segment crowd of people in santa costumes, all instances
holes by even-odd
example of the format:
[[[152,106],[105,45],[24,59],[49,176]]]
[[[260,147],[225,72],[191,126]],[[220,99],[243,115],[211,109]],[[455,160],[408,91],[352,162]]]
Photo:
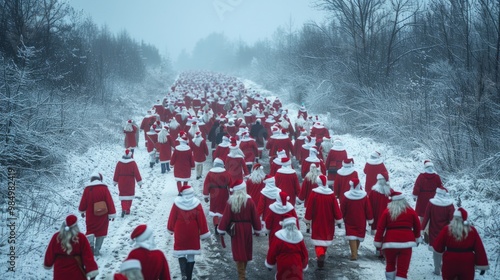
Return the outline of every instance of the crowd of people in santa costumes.
[[[239,279],[246,279],[247,263],[253,259],[253,240],[255,235],[267,234],[269,243],[265,263],[256,265],[277,270],[276,279],[301,279],[308,266],[307,244],[314,246],[317,269],[324,269],[328,252],[334,250],[335,227],[344,223],[351,253],[348,259],[355,261],[359,258],[358,251],[369,227],[374,238],[376,255],[386,260],[386,279],[406,279],[411,260],[412,248],[419,244],[424,230],[429,248],[433,248],[434,273],[449,277],[473,275],[475,267],[483,271],[489,268],[486,255],[477,230],[468,223],[466,210],[454,211],[453,203],[431,161],[424,161],[424,172],[417,177],[412,193],[416,200],[415,211],[409,204],[402,193],[394,190],[389,183],[389,173],[380,152],[370,152],[363,170],[366,180],[363,188],[353,158],[348,156],[346,149],[349,145],[333,135],[318,116],[311,116],[303,105],[293,121],[278,97],[273,101],[244,86],[242,82],[231,76],[206,72],[185,72],[180,75],[163,98],[156,101],[138,127],[133,120],[127,121],[123,129],[126,151],[116,165],[112,183],[118,188],[122,219],[130,213],[136,185],[144,184],[133,155],[139,151],[137,135],[142,129],[152,171],[160,162],[159,175],[172,171],[178,194],[166,221],[166,230],[174,236],[172,255],[178,259],[182,279],[193,279],[195,259],[202,251],[201,241],[210,237],[212,233],[221,234],[221,246],[225,235],[230,235],[232,253]],[[79,210],[86,219],[87,237],[79,232],[76,217],[68,216],[60,231],[54,235],[47,250],[44,266],[54,267],[54,279],[76,279],[96,276],[98,271],[94,256],[99,256],[103,241],[116,212],[113,200],[101,174],[95,173],[83,191]],[[131,238],[135,246],[121,266],[114,279],[141,276],[145,279],[170,279],[170,271],[164,252],[155,249],[154,234],[149,226],[141,224],[132,231]],[[201,179],[203,189],[195,190],[189,182]],[[83,271],[73,259],[77,255],[81,257]],[[208,161],[212,167],[205,173],[202,166]],[[297,215],[296,207],[304,209],[304,217]],[[304,230],[299,227],[301,218],[307,224]],[[207,221],[207,216],[212,217],[213,232]],[[203,196],[206,205],[201,203],[197,196]],[[302,231],[309,236],[305,241]]]

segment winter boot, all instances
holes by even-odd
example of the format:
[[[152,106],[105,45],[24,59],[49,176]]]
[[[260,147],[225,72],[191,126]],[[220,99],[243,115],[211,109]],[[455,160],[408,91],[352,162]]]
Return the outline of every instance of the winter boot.
[[[162,174],[166,173],[166,163],[162,163],[160,164],[161,166],[161,172]]]
[[[170,165],[168,161],[166,164],[166,169],[167,173],[170,172],[171,168],[170,170]]]
[[[396,271],[392,271],[394,272],[385,272],[386,280],[393,280],[395,279]]]
[[[216,223],[215,228],[215,235],[219,235],[218,229],[218,225]]]
[[[325,260],[326,256],[323,254],[324,255],[320,255],[317,259],[317,264],[319,269],[323,269],[324,268]]]
[[[357,260],[357,247],[356,240],[349,240],[349,244],[351,252],[350,260],[353,261]]]
[[[91,235],[86,235],[87,238],[91,248],[93,255],[94,253],[95,247],[94,242],[95,244],[95,235],[93,234],[89,234]]]
[[[238,280],[245,280],[246,276],[245,262],[236,262],[237,269],[238,275]]]
[[[310,229],[311,225],[310,223],[306,223],[306,233],[310,233]]]
[[[95,246],[94,256],[99,256],[100,254],[100,250],[102,246],[105,236],[100,236],[102,237],[96,237]]]
[[[153,168],[155,163],[154,162],[150,162],[150,168]]]
[[[433,252],[434,270],[434,274],[439,276],[441,272],[441,267],[442,255],[435,252]]]
[[[183,257],[178,259],[180,267],[181,275],[181,279],[183,280],[187,279],[187,259]]]
[[[187,280],[192,280],[192,276],[194,268],[195,262],[187,262],[186,271],[187,276]]]

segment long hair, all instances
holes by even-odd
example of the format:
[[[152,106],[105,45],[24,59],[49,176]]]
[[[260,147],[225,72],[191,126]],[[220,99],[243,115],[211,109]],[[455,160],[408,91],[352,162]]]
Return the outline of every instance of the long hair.
[[[254,170],[253,170],[249,177],[252,183],[257,184],[261,183],[264,179],[266,175],[263,170],[260,167]]]
[[[68,231],[65,230],[66,224],[67,223],[63,222],[60,229],[59,233],[57,237],[57,241],[60,243],[63,250],[65,252],[69,255],[72,251],[73,247],[72,248],[72,243],[77,243],[79,242],[78,238],[78,234],[80,231],[78,225],[73,225],[71,228],[70,226]]]
[[[166,143],[168,139],[169,138],[167,138],[169,134],[167,130],[166,129],[162,129],[158,134],[158,142],[161,143]]]
[[[457,241],[460,241],[466,238],[471,229],[469,225],[464,225],[462,218],[458,217],[453,217],[453,218],[449,225],[449,231],[450,235],[454,237]]]
[[[310,167],[310,170],[305,177],[305,180],[307,180],[313,183],[315,183],[316,182],[318,177],[321,173],[320,169],[314,164],[313,163]]]
[[[286,224],[283,228],[285,230],[286,234],[286,238],[289,240],[295,241],[303,239],[301,234],[298,230],[296,223],[288,223],[290,224]]]
[[[409,207],[409,205],[405,198],[400,200],[391,201],[387,206],[391,217],[391,220],[396,220],[399,215],[406,211],[407,207]]]
[[[234,192],[232,196],[229,198],[229,202],[231,205],[231,211],[234,213],[240,213],[242,207],[245,206],[248,198],[247,197],[247,193],[245,189],[241,189],[243,190],[238,190]]]

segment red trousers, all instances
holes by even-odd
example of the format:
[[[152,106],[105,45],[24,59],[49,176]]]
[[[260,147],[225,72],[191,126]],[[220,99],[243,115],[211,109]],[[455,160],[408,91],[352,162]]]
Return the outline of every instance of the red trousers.
[[[325,255],[327,250],[327,247],[321,246],[315,246],[315,248],[316,256],[318,257],[322,255]]]
[[[396,276],[406,279],[408,271],[412,253],[412,248],[385,248],[384,252],[386,259],[386,272],[392,272],[396,271]]]
[[[128,214],[130,214],[131,204],[132,206],[132,200],[121,200],[121,203],[122,211],[124,211]]]

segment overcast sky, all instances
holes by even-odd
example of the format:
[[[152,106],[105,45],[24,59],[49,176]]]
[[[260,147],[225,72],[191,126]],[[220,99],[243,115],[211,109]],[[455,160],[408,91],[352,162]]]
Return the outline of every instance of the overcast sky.
[[[271,36],[278,26],[287,25],[291,18],[295,28],[300,28],[303,23],[311,20],[322,22],[325,14],[311,7],[311,0],[67,0],[75,9],[91,16],[98,25],[107,24],[112,33],[126,29],[133,38],[156,45],[163,55],[167,49],[171,58],[175,60],[182,49],[191,51],[197,41],[213,32],[222,32],[230,39],[241,39],[251,44],[256,41]]]

